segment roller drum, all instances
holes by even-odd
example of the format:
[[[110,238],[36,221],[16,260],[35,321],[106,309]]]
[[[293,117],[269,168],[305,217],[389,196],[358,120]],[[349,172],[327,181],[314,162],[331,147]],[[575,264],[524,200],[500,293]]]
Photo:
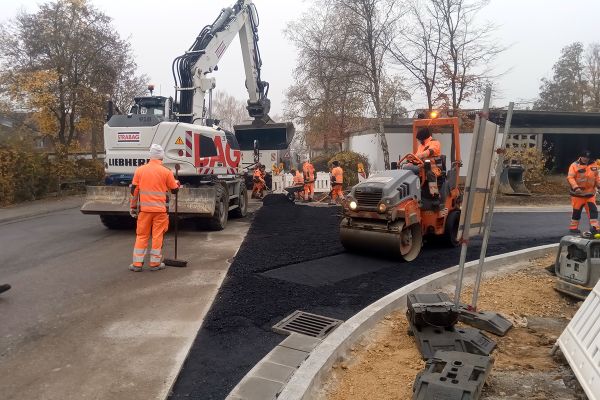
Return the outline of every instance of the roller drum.
[[[345,249],[349,251],[358,251],[376,254],[384,254],[396,257],[400,257],[406,261],[413,261],[418,255],[422,246],[422,237],[420,225],[416,224],[396,231],[388,231],[373,229],[365,229],[364,226],[359,228],[348,225],[344,218],[340,226],[340,240]]]

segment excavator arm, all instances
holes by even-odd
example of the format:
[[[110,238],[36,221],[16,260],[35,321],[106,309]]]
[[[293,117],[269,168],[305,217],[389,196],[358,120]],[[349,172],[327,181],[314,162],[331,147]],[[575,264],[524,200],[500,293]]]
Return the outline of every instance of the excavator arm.
[[[246,78],[246,86],[248,93],[248,110],[250,117],[269,121],[268,114],[270,110],[270,102],[267,97],[268,91],[268,83],[261,80],[261,60],[258,45],[258,15],[255,7],[251,0],[238,0],[232,7],[223,9],[217,19],[210,25],[204,27],[189,50],[184,54],[176,58],[173,63],[173,73],[180,105],[177,115],[180,122],[195,123],[206,125],[206,121],[211,118],[210,103],[208,110],[205,106],[206,93],[214,89],[216,85],[215,79],[208,75],[218,69],[218,64],[225,52],[238,34],[240,42]]]
[[[210,25],[204,27],[188,51],[173,61],[173,73],[176,84],[176,99],[179,103],[179,110],[175,117],[181,122],[212,126],[213,122],[211,99],[212,91],[216,86],[215,78],[207,76],[218,69],[218,63],[233,40],[239,35],[246,80],[245,84],[248,94],[247,110],[249,115],[253,120],[252,124],[235,126],[236,136],[242,150],[252,150],[258,141],[263,149],[284,149],[288,147],[294,133],[293,123],[274,123],[269,116],[271,101],[267,98],[269,86],[268,82],[262,80],[261,73],[262,62],[258,45],[258,15],[252,0],[238,0],[232,7],[223,9],[217,19]],[[205,102],[206,92],[209,92],[209,103],[207,108]]]

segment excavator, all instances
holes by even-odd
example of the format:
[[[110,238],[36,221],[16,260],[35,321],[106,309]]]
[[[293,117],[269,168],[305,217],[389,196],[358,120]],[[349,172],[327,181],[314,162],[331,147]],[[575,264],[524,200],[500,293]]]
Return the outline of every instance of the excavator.
[[[149,86],[150,96],[134,98],[134,104],[126,115],[114,114],[110,105],[104,130],[106,185],[87,187],[87,194],[81,213],[99,215],[103,224],[111,230],[132,227],[135,221],[129,215],[129,185],[136,168],[148,162],[147,157],[151,143],[160,144],[165,150],[164,166],[176,172],[183,187],[179,192],[178,211],[183,217],[197,217],[201,225],[213,230],[225,229],[229,213],[240,218],[246,215],[248,196],[241,166],[242,151],[259,155],[261,150],[281,150],[287,148],[295,133],[292,123],[276,123],[269,117],[270,101],[267,96],[269,84],[260,77],[262,63],[258,46],[258,15],[252,0],[237,0],[233,6],[224,9],[213,23],[204,27],[188,51],[173,61],[173,74],[175,81],[175,97],[153,96]],[[216,86],[215,78],[209,75],[218,70],[219,61],[236,36],[239,36],[246,78],[245,83],[248,94],[247,111],[253,120],[251,124],[234,126],[235,134],[221,129],[212,114],[212,91]],[[170,204],[171,211],[175,204]]]
[[[405,155],[396,164],[399,168],[376,173],[352,188],[343,205],[343,217],[340,224],[340,239],[343,246],[350,251],[365,251],[381,254],[389,254],[407,261],[413,261],[420,253],[425,236],[439,238],[452,247],[460,244],[457,237],[460,218],[461,193],[458,184],[459,174],[461,165],[459,127],[459,118],[438,118],[437,113],[433,112],[426,118],[416,119],[413,124],[413,153]],[[436,158],[435,162],[442,172],[436,180],[440,195],[431,196],[426,177],[427,169],[431,167],[415,155],[418,145],[416,137],[418,130],[423,127],[428,127],[433,133],[444,134],[449,128],[452,136],[451,159],[448,167],[445,154]],[[419,167],[403,169],[403,163]]]

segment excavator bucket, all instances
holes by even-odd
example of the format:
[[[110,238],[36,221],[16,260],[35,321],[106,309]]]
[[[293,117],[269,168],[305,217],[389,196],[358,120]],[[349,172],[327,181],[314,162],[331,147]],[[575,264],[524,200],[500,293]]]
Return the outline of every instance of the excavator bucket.
[[[86,186],[87,191],[85,201],[81,208],[82,214],[119,214],[128,215],[130,208],[130,189],[126,186]],[[216,193],[214,186],[208,186],[199,188],[181,188],[179,192],[178,207],[178,213],[189,216],[209,216],[213,215],[215,209]],[[169,211],[174,213],[174,196],[171,196],[170,207]]]
[[[502,194],[511,195],[530,196],[531,194],[525,185],[523,176],[525,169],[522,165],[511,165],[509,166],[505,166],[500,177],[500,182],[499,189]]]
[[[253,150],[255,141],[258,141],[260,149],[269,150],[282,150],[287,149],[294,135],[295,131],[294,125],[290,122],[284,123],[275,123],[257,124],[256,122],[252,124],[235,125],[234,128],[236,138],[242,151]]]

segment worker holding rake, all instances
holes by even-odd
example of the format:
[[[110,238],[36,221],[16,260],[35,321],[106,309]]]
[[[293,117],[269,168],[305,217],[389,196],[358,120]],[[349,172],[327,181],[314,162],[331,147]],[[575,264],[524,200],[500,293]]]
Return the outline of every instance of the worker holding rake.
[[[169,222],[168,215],[168,199],[167,192],[176,193],[180,186],[170,170],[162,165],[164,154],[163,148],[157,144],[152,144],[150,151],[150,162],[136,169],[131,186],[131,205],[130,215],[137,219],[136,240],[133,252],[133,262],[129,268],[132,272],[142,272],[144,258],[147,253],[148,241],[152,235],[152,241],[150,256],[150,271],[164,269],[165,265],[162,261],[162,252],[163,238],[168,229]]]

